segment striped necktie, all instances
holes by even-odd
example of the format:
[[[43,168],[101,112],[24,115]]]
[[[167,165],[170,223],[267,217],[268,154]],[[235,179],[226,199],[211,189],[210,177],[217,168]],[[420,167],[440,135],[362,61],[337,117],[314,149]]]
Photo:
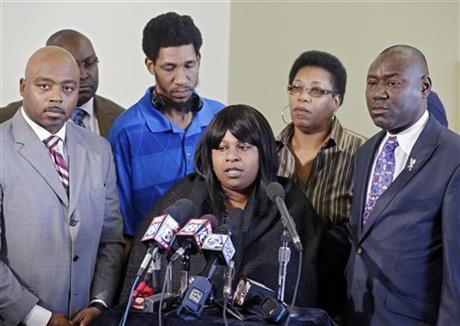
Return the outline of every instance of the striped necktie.
[[[47,148],[55,166],[59,176],[59,178],[64,187],[68,196],[69,193],[69,175],[68,166],[62,154],[56,150],[56,146],[62,141],[61,138],[55,135],[52,135],[43,141]]]
[[[79,107],[77,107],[73,113],[71,117],[72,121],[76,123],[78,125],[84,128],[86,128],[83,122],[84,118],[89,115],[88,114],[85,110]]]

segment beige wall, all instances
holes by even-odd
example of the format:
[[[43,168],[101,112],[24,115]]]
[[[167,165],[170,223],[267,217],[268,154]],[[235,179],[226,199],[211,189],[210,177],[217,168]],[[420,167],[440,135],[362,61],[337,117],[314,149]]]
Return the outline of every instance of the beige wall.
[[[231,7],[231,20],[229,88],[229,102],[234,103],[246,103],[255,106],[267,116],[275,132],[279,132],[284,125],[281,119],[280,112],[287,103],[286,87],[289,69],[294,60],[301,52],[312,49],[324,50],[339,57],[347,69],[348,75],[347,93],[339,114],[340,121],[347,127],[369,137],[378,130],[373,124],[367,113],[364,96],[365,80],[368,66],[379,52],[390,45],[401,43],[413,45],[423,51],[428,60],[434,89],[438,92],[447,110],[450,127],[458,132],[460,128],[459,99],[460,77],[459,21],[460,11],[458,2],[441,2],[425,3],[415,2],[394,3],[376,2],[370,3],[348,2],[324,3],[301,2],[252,3],[234,2]]]
[[[305,50],[318,49],[330,52],[339,57],[347,68],[349,77],[347,91],[339,116],[344,125],[368,136],[376,131],[367,113],[364,98],[365,78],[368,66],[375,56],[385,47],[398,43],[408,43],[421,49],[427,56],[435,89],[440,95],[447,109],[451,128],[460,132],[460,34],[459,29],[460,6],[458,1],[428,3],[415,1],[398,3],[372,2],[282,2],[232,1],[197,2],[191,0],[178,2],[155,2],[133,3],[124,2],[94,3],[4,2],[0,7],[1,24],[0,73],[0,105],[4,105],[19,98],[18,81],[22,75],[26,60],[34,50],[41,46],[52,32],[62,28],[75,28],[85,33],[92,39],[100,59],[100,93],[126,106],[133,104],[154,81],[144,67],[140,43],[142,30],[148,19],[162,12],[173,11],[191,15],[203,33],[204,42],[199,91],[206,96],[230,103],[249,103],[264,112],[277,133],[284,125],[280,118],[280,112],[287,102],[286,88],[288,72],[294,59]]]
[[[0,1],[0,42],[0,107],[19,99],[19,78],[23,76],[24,68],[28,57],[37,49],[45,44],[47,38],[57,30],[69,28],[81,31],[91,39],[100,60],[99,68],[100,78],[98,94],[105,96],[127,107],[133,104],[144,94],[147,87],[154,84],[154,78],[148,72],[144,64],[144,56],[141,46],[143,28],[152,17],[170,11],[191,15],[195,23],[201,29],[203,40],[199,93],[226,103],[228,88],[228,68],[230,12],[230,4],[225,2],[215,3],[206,3],[193,1],[163,2],[45,2],[41,1],[31,2]]]

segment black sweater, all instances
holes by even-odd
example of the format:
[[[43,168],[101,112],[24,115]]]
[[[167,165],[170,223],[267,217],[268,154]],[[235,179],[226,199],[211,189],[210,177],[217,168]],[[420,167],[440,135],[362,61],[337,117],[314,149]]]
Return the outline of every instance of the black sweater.
[[[278,249],[281,243],[281,237],[283,226],[276,205],[268,199],[264,189],[256,189],[250,198],[244,212],[244,222],[239,234],[235,234],[237,251],[235,255],[236,275],[244,275],[277,291],[278,267]],[[319,267],[318,256],[320,241],[324,233],[324,226],[300,188],[291,183],[285,178],[280,177],[277,181],[281,183],[285,191],[285,200],[289,211],[295,222],[304,247],[300,284],[296,301],[297,306],[317,307],[319,303]],[[175,203],[178,199],[185,198],[192,200],[199,208],[202,215],[213,212],[208,203],[209,199],[207,187],[204,179],[194,173],[180,181],[159,200],[147,218],[145,218],[134,240],[128,262],[127,271],[121,295],[121,302],[126,302],[129,291],[137,270],[145,254],[147,246],[140,241],[154,216],[161,215],[165,208]],[[291,303],[298,267],[298,254],[290,242],[291,256],[288,267],[285,292],[285,299],[286,303]],[[201,272],[207,261],[201,255],[191,257],[191,276]],[[179,266],[175,267],[173,280],[177,287],[179,278]],[[220,273],[216,273],[214,286],[219,283]]]

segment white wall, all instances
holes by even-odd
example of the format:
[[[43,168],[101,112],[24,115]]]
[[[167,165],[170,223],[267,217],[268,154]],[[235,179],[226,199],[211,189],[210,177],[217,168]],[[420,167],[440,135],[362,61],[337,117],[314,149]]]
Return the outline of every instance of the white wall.
[[[20,98],[18,89],[19,79],[23,74],[27,59],[34,51],[45,44],[47,38],[57,30],[68,28],[77,30],[88,36],[92,42],[100,61],[100,80],[98,93],[111,99],[126,107],[138,100],[144,93],[146,88],[154,83],[153,77],[149,74],[144,65],[144,56],[141,46],[143,28],[150,19],[159,14],[170,11],[190,15],[202,33],[203,41],[199,93],[227,103],[228,81],[229,33],[230,3],[177,2],[125,3],[96,3],[6,2],[1,1],[1,72],[0,105],[3,106]]]
[[[324,1],[280,2],[233,2],[232,7],[231,25],[229,98],[232,103],[238,102],[251,104],[266,114],[276,134],[284,127],[280,114],[282,109],[287,103],[286,87],[290,68],[296,57],[306,50],[316,49],[326,51],[335,55],[342,61],[348,72],[347,90],[344,103],[337,114],[343,125],[369,137],[378,130],[373,124],[367,112],[364,93],[367,70],[372,60],[386,47],[400,43],[413,45],[421,50],[427,57],[434,88],[440,96],[446,108],[451,129],[459,131],[460,122],[459,107],[460,102],[459,53],[459,2],[433,1],[413,1],[389,2],[388,1]]]

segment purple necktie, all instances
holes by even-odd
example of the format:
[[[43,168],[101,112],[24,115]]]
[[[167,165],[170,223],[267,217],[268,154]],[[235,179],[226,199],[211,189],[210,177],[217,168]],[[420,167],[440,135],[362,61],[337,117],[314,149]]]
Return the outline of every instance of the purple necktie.
[[[88,116],[88,114],[86,111],[79,107],[77,107],[74,111],[71,117],[72,120],[78,125],[84,128],[85,128],[83,121],[86,116]]]
[[[56,147],[60,141],[62,141],[60,137],[53,135],[43,141],[47,148],[55,166],[59,176],[59,178],[65,189],[68,195],[69,189],[69,177],[68,166],[63,156],[56,149]]]
[[[393,176],[395,171],[395,157],[394,152],[398,144],[396,136],[392,136],[387,139],[379,155],[376,162],[371,181],[371,187],[368,199],[364,211],[362,223],[366,224],[377,200],[384,191],[389,187],[393,180]]]

